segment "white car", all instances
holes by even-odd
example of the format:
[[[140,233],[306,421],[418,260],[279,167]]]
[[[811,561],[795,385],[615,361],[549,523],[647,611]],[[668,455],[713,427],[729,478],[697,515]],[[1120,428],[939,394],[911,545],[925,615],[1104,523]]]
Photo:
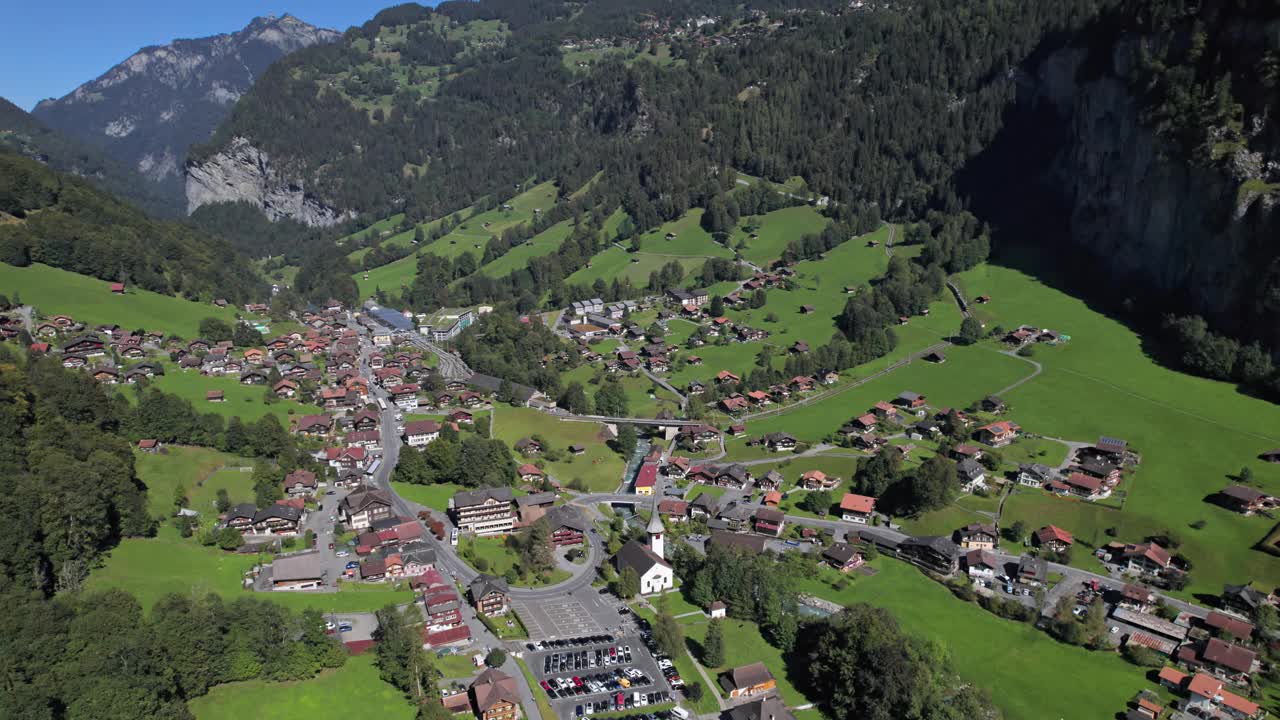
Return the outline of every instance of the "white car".
[[[335,553],[335,557],[342,558],[347,557],[351,554],[346,550],[340,550]]]

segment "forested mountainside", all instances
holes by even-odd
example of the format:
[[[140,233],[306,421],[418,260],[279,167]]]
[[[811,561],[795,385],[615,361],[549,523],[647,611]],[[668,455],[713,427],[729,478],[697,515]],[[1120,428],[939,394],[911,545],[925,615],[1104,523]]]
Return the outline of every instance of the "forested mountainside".
[[[278,18],[259,16],[239,31],[202,38],[176,40],[166,45],[143,48],[96,79],[85,83],[61,99],[41,101],[32,114],[53,128],[98,147],[161,186],[165,193],[180,196],[185,152],[192,143],[205,140],[229,112],[231,107],[273,61],[299,48],[337,40],[337,31],[317,28],[289,15]]]
[[[981,215],[1011,229],[999,237],[1031,243],[1043,252],[1066,240],[1087,251],[1089,258],[1080,268],[1090,276],[1091,294],[1113,300],[1117,308],[1150,318],[1163,316],[1183,365],[1201,374],[1258,386],[1272,369],[1268,353],[1280,345],[1280,227],[1275,204],[1280,182],[1280,131],[1274,119],[1280,107],[1280,41],[1273,30],[1280,21],[1280,5],[1259,0],[1202,3],[1185,0],[1130,1],[1098,17],[1072,46],[1044,54],[1021,75],[1019,100],[1002,137],[994,145],[992,163],[980,160],[966,189],[981,207]],[[1195,315],[1207,317],[1214,331]]]
[[[101,188],[137,205],[152,215],[171,217],[181,215],[184,208],[180,188],[174,186],[162,187],[150,182],[127,164],[114,158],[99,148],[52,129],[9,101],[0,97],[0,147],[39,161],[57,171],[83,177]]]
[[[99,190],[81,178],[57,173],[37,161],[0,151],[0,262],[22,267],[34,262],[161,293],[205,300],[223,298],[234,302],[262,296],[263,289],[247,258],[235,252],[227,243],[176,221],[150,220],[142,211]]]

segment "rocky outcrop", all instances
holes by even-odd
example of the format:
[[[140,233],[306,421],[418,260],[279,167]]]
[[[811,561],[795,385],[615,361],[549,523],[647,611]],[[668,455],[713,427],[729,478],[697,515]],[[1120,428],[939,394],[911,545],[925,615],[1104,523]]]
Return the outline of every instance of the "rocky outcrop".
[[[328,206],[307,193],[302,182],[285,177],[273,167],[268,156],[243,137],[236,137],[222,150],[202,161],[188,164],[186,175],[186,193],[188,214],[204,204],[243,201],[258,207],[272,221],[289,218],[310,226],[330,226],[355,215]]]
[[[207,139],[238,99],[273,61],[287,54],[315,44],[333,42],[341,36],[335,31],[315,27],[289,15],[256,19],[237,32],[143,48],[96,79],[84,84],[60,99],[41,101],[32,113],[45,124],[102,149],[155,182],[172,185],[180,193],[183,165],[189,145]]]

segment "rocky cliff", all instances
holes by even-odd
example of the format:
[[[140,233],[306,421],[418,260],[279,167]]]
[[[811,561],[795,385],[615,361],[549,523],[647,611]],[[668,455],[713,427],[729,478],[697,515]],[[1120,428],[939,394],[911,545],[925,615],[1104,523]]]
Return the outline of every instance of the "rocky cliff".
[[[180,190],[185,157],[190,144],[206,139],[229,112],[231,107],[273,61],[298,49],[339,39],[339,32],[317,28],[287,14],[282,17],[257,18],[240,31],[203,38],[177,40],[167,45],[144,48],[103,74],[60,99],[41,101],[32,114],[53,128],[96,145],[154,181]]]
[[[330,226],[355,215],[328,206],[306,192],[302,182],[283,177],[272,164],[267,154],[242,137],[235,137],[225,148],[201,161],[190,163],[186,169],[186,189],[187,207],[189,214],[202,205],[221,202],[247,202],[258,207],[272,221],[289,218],[311,226]]]
[[[1251,115],[1246,106],[1237,131],[1196,118],[1194,150],[1171,136],[1169,124],[1153,122],[1152,100],[1139,91],[1144,37],[1128,35],[1103,46],[1074,47],[1053,52],[1022,77],[1018,105],[1026,116],[1052,120],[1037,127],[1040,136],[1022,140],[1056,145],[1043,168],[1022,168],[1041,179],[1067,214],[1067,236],[1097,258],[1098,275],[1087,282],[1132,283],[1131,295],[1140,297],[1148,290],[1158,291],[1159,305],[1177,313],[1200,313],[1229,333],[1280,347],[1280,300],[1275,297],[1280,251],[1272,239],[1280,225],[1275,206],[1280,170],[1265,111]],[[1240,40],[1248,31],[1222,31]]]

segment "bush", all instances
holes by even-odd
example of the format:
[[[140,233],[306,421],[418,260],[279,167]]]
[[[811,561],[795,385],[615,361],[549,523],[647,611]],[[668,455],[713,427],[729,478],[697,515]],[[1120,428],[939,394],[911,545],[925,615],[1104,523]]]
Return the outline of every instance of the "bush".
[[[223,528],[217,535],[216,542],[221,549],[228,551],[234,551],[243,545],[244,541],[241,533],[233,528]]]
[[[685,693],[692,702],[696,703],[702,699],[704,692],[702,684],[697,681],[687,681]]]
[[[1204,529],[1207,525],[1207,521],[1203,519],[1199,519],[1191,523],[1190,526],[1192,528],[1198,530]]]
[[[485,572],[489,569],[489,565],[487,559],[482,557],[478,557],[474,559],[474,564],[477,570],[481,572]]]
[[[1157,668],[1164,666],[1164,658],[1158,653],[1151,649],[1140,645],[1126,644],[1123,649],[1122,652],[1126,659],[1138,666],[1143,667]]]
[[[505,652],[500,648],[495,648],[486,655],[484,662],[488,667],[495,668],[502,666],[506,661],[507,657]]]

